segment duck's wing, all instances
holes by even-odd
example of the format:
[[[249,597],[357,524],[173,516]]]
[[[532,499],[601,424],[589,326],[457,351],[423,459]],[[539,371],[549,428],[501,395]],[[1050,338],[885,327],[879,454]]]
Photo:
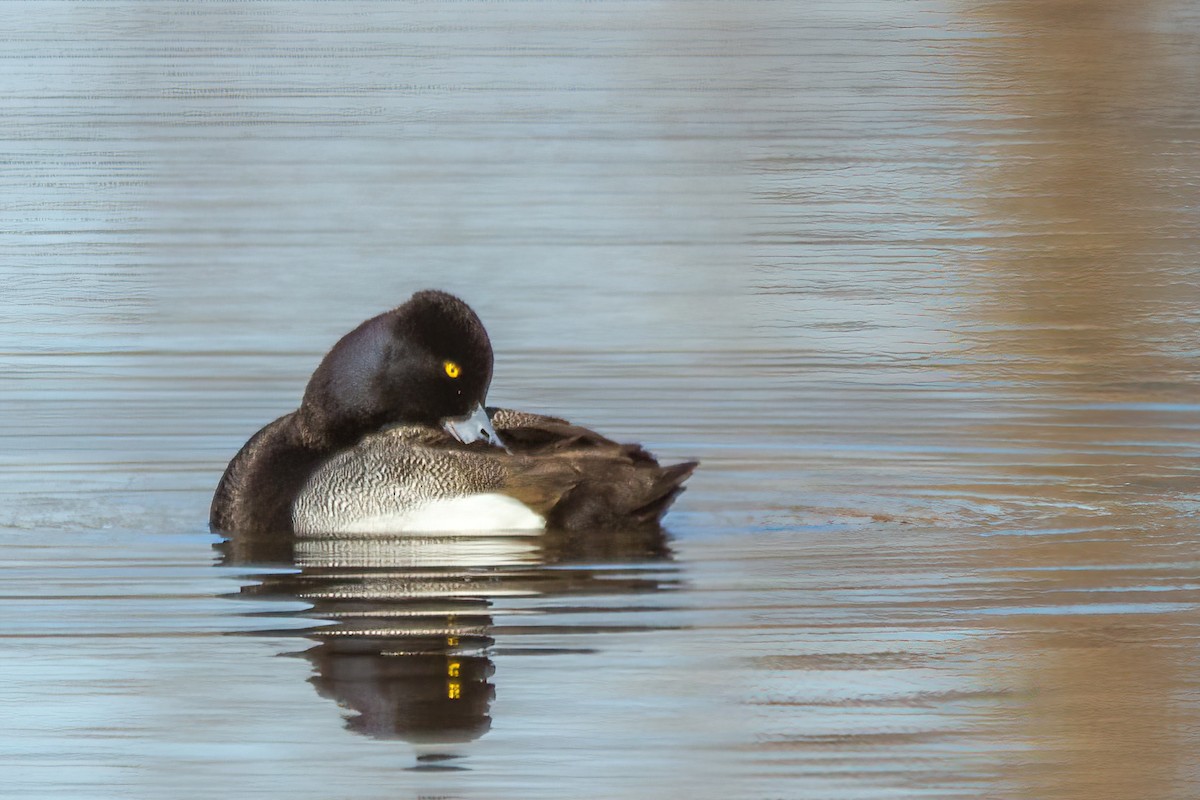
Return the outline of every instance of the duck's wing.
[[[542,512],[551,526],[566,528],[607,528],[655,525],[683,488],[683,484],[699,463],[692,461],[663,468],[654,456],[639,445],[618,443],[584,427],[574,425],[563,419],[507,409],[489,409],[493,425],[515,458],[510,480],[514,485],[553,486],[561,495],[553,505]]]
[[[636,460],[653,460],[652,456],[636,444],[620,444],[587,428],[573,424],[561,418],[502,408],[488,408],[493,425],[512,453],[541,455],[570,450],[605,450],[618,447],[627,457]]]

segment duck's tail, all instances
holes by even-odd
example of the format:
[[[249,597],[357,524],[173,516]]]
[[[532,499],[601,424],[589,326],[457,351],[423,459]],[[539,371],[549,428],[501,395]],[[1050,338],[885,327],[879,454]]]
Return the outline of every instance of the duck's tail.
[[[659,468],[659,473],[650,486],[644,502],[629,513],[640,524],[657,524],[675,499],[685,490],[683,484],[700,463],[697,461],[689,461],[667,467]]]
[[[663,468],[639,448],[637,461],[622,453],[589,453],[573,465],[574,482],[551,510],[547,518],[551,526],[567,529],[614,529],[657,525],[672,502],[683,490],[683,483],[697,466],[697,462],[687,462]]]

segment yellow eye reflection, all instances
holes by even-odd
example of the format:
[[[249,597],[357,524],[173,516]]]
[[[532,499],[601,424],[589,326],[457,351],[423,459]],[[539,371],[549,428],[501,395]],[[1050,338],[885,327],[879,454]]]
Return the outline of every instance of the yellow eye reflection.
[[[448,360],[443,363],[443,367],[446,375],[451,378],[454,379],[458,378],[461,374],[461,368],[456,362]]]

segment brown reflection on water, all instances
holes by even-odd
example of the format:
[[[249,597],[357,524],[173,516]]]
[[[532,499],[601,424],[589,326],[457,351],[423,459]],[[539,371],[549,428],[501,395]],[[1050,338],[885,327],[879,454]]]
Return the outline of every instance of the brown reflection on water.
[[[1177,615],[1139,617],[1135,623],[1114,618],[1084,619],[1066,629],[1057,627],[1031,632],[1020,640],[1025,649],[1021,656],[1030,673],[1027,679],[1038,691],[1023,722],[1023,731],[1035,751],[1028,769],[1011,776],[1024,790],[1022,795],[1031,798],[1178,798],[1195,751],[1187,713],[1179,713],[1176,706],[1187,686],[1173,650],[1154,640],[1180,624]]]
[[[1197,187],[1177,177],[1181,160],[1193,158],[1171,127],[1171,109],[1188,109],[1197,95],[1195,79],[1179,69],[1180,41],[1163,28],[1165,3],[1079,2],[996,2],[970,11],[970,23],[997,35],[967,46],[976,105],[995,119],[975,188],[979,226],[991,233],[975,269],[977,302],[971,307],[976,381],[1001,391],[991,419],[968,434],[1012,454],[981,456],[987,470],[1009,476],[979,490],[1009,500],[997,522],[1008,534],[981,551],[992,565],[1004,564],[1032,604],[1000,619],[1006,658],[1034,694],[1013,720],[1015,735],[1033,748],[1032,764],[1009,776],[1029,798],[1174,797],[1195,750],[1196,711],[1181,712],[1180,701],[1197,690],[1179,664],[1195,657],[1195,610],[1187,573],[1192,527],[1184,500],[1194,488],[1194,324],[1196,244],[1189,241],[1196,224]],[[1095,613],[1106,600],[1114,613]]]
[[[1180,345],[1196,339],[1185,317],[1195,306],[1197,287],[1187,279],[1194,262],[1195,187],[1177,173],[1182,161],[1194,159],[1172,123],[1172,110],[1188,107],[1200,86],[1173,57],[1181,45],[1164,33],[1150,30],[1156,3],[1127,4],[1114,0],[1080,2],[1011,2],[986,6],[979,21],[1000,36],[979,42],[970,53],[978,94],[974,102],[999,119],[984,151],[982,179],[974,192],[979,199],[979,224],[993,232],[982,267],[984,324],[991,323],[979,347],[999,376],[1016,382],[1045,381],[1046,388],[1068,385],[1074,398],[1079,389],[1101,399],[1150,395],[1156,383],[1195,375],[1190,364],[1173,363]]]

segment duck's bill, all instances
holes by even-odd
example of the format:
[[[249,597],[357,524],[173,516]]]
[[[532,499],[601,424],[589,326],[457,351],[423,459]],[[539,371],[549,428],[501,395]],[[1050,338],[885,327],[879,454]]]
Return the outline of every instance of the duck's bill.
[[[477,405],[468,415],[461,417],[446,418],[442,420],[444,429],[462,443],[471,443],[477,441],[482,441],[497,447],[505,448],[504,443],[494,429],[483,405]]]

